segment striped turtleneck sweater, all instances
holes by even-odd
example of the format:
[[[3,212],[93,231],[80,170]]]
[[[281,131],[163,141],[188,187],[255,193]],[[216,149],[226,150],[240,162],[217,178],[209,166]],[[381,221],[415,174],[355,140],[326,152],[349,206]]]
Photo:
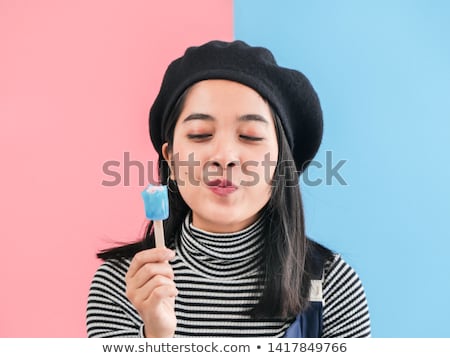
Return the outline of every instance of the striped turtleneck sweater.
[[[295,317],[284,319],[267,319],[253,318],[247,313],[258,301],[262,291],[258,281],[262,255],[262,218],[242,231],[229,234],[210,233],[196,228],[191,224],[188,216],[183,224],[180,236],[175,248],[176,256],[171,262],[173,268],[178,295],[175,301],[175,309],[177,320],[176,337],[282,337]],[[127,298],[125,292],[125,276],[130,264],[130,259],[115,259],[104,262],[98,269],[93,278],[89,293],[87,308],[87,332],[89,337],[141,337],[143,321]],[[322,290],[324,303],[323,316],[323,337],[370,337],[370,319],[365,293],[360,280],[355,272],[338,254],[333,259],[325,264]]]

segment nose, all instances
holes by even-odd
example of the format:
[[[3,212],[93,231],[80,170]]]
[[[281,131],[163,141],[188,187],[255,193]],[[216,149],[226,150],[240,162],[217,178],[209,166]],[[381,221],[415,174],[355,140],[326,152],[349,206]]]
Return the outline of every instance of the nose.
[[[236,167],[240,165],[239,155],[236,146],[235,142],[226,140],[222,140],[214,146],[211,157],[208,164],[215,167],[219,169],[227,170]]]

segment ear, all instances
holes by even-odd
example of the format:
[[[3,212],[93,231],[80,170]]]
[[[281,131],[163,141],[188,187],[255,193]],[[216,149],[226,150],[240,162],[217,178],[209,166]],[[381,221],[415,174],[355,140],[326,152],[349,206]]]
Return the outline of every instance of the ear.
[[[172,158],[171,157],[171,153],[169,151],[169,146],[167,142],[165,142],[162,146],[162,154],[165,160],[170,163]]]
[[[162,153],[163,157],[168,164],[168,165],[170,172],[170,178],[171,180],[175,180],[174,169],[173,167],[172,154],[169,150],[169,146],[167,142],[165,142],[162,146]]]

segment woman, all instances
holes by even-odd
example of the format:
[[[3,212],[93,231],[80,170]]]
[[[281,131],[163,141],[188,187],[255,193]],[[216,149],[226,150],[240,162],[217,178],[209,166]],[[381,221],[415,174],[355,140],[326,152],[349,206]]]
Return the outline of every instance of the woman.
[[[89,337],[187,337],[191,336],[254,337],[370,337],[370,319],[364,290],[358,276],[340,256],[306,237],[303,210],[298,179],[318,150],[322,137],[322,114],[320,104],[314,89],[302,73],[278,66],[269,50],[239,41],[230,42],[212,41],[201,46],[189,48],[182,57],[172,62],[166,72],[158,95],[150,111],[150,134],[152,142],[159,155],[160,181],[168,184],[170,215],[164,224],[167,248],[155,248],[152,224],[148,226],[145,237],[139,242],[106,250],[97,255],[105,261],[94,275],[89,294],[87,312],[87,329]]]

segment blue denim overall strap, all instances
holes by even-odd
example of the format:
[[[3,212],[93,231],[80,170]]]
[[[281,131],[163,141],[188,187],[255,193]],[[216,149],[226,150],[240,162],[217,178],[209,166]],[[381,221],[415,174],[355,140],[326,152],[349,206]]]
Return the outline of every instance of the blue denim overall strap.
[[[283,338],[317,338],[321,337],[322,333],[322,319],[323,307],[322,302],[315,301],[317,302],[311,302],[308,308],[302,313],[296,316],[295,320],[287,330]]]
[[[322,336],[323,326],[323,308],[325,303],[323,296],[323,288],[324,270],[325,262],[332,259],[333,254],[329,249],[308,238],[309,242],[309,248],[306,269],[311,274],[311,283],[308,307],[302,312],[297,315],[295,321],[288,328],[283,338],[318,338]]]

